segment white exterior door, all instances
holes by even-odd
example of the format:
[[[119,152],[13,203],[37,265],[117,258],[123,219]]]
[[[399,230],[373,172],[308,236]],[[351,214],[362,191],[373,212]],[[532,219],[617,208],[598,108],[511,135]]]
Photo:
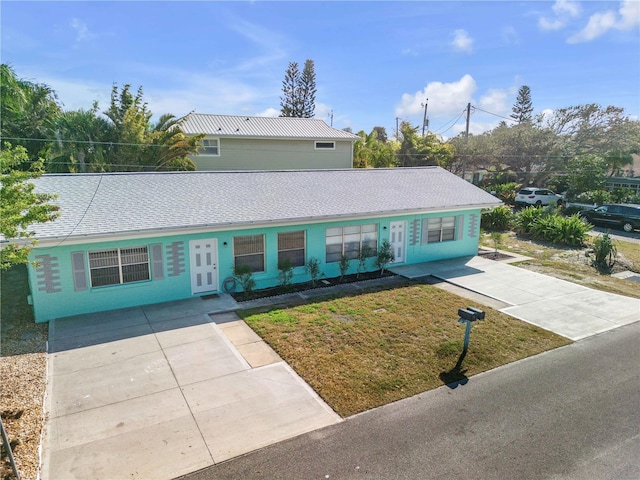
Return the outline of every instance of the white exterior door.
[[[405,263],[406,235],[406,221],[390,222],[390,236],[389,240],[394,254],[394,263]]]
[[[219,289],[218,284],[218,275],[217,264],[218,260],[217,247],[217,239],[205,239],[201,240],[193,240],[189,242],[191,281],[192,294],[217,291]]]

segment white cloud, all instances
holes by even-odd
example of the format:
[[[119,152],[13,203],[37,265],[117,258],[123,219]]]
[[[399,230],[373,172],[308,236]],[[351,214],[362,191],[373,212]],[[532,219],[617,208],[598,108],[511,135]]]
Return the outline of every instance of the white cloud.
[[[255,116],[262,117],[279,117],[281,112],[280,110],[270,107],[262,111],[255,114]]]
[[[502,34],[503,42],[507,45],[520,45],[520,37],[518,33],[514,27],[508,26],[503,29]]]
[[[214,76],[193,73],[189,71],[181,71],[171,68],[170,72],[162,69],[152,69],[157,76],[170,75],[175,81],[176,87],[156,88],[144,87],[144,98],[155,118],[167,112],[179,117],[195,110],[201,113],[255,115],[259,112],[268,113],[269,106],[278,103],[278,98],[266,85],[263,89],[237,81],[227,81]],[[26,75],[50,86],[58,95],[66,110],[90,109],[94,101],[98,101],[100,112],[109,108],[112,83],[91,82],[81,78],[70,79],[36,71],[25,71]],[[135,92],[137,85],[131,85]]]
[[[581,8],[579,3],[569,0],[557,0],[553,5],[552,9],[554,16],[550,18],[548,17],[540,17],[538,23],[539,27],[544,30],[558,30],[563,28],[566,26],[570,19],[578,17],[581,13]]]
[[[473,40],[464,29],[459,29],[454,31],[454,38],[451,44],[456,50],[460,51],[471,52],[473,48]]]
[[[471,99],[473,94],[476,90],[476,83],[471,75],[466,74],[459,81],[450,83],[434,82],[429,83],[424,89],[413,94],[406,93],[402,95],[400,103],[395,110],[396,116],[403,118],[408,117],[416,117],[424,112],[424,104],[426,99],[428,99],[428,105],[427,110],[429,116],[444,116],[453,115],[461,111]]]
[[[88,26],[84,22],[77,18],[73,18],[70,23],[71,28],[76,32],[76,41],[77,43],[95,38],[95,35],[90,32]]]
[[[636,25],[640,24],[640,3],[636,0],[626,0],[621,3],[619,11],[621,18],[618,24],[618,28],[625,30],[630,29]]]
[[[591,41],[603,35],[610,30],[614,29],[619,30],[628,30],[640,23],[640,3],[636,0],[623,0],[617,13],[612,10],[594,13],[589,19],[587,25],[579,32],[568,39],[568,43],[579,43]]]
[[[510,93],[501,89],[490,89],[488,93],[480,97],[479,106],[483,109],[496,114],[506,116],[510,109],[508,102],[509,98],[513,98]]]
[[[242,71],[251,71],[256,69],[263,68],[268,65],[282,60],[287,57],[287,48],[288,40],[278,33],[251,22],[231,16],[226,16],[230,19],[226,27],[248,40],[260,49],[262,54],[244,61],[237,66],[235,70]]]

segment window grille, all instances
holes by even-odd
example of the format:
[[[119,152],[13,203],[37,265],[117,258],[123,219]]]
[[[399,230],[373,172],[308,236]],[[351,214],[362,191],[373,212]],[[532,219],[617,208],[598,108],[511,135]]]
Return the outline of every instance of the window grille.
[[[150,278],[148,249],[145,245],[140,247],[122,248],[88,252],[91,283],[92,287],[96,287],[121,284],[149,280]]]
[[[299,231],[278,233],[278,263],[289,261],[292,267],[297,267],[304,266],[306,257],[305,254],[305,230]]]
[[[236,268],[245,265],[249,267],[252,272],[264,272],[264,235],[249,235],[245,236],[234,237],[234,263]]]

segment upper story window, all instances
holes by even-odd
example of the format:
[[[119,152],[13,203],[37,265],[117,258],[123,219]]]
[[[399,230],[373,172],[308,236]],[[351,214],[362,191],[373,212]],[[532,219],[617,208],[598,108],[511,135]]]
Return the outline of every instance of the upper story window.
[[[219,143],[219,139],[203,139],[203,148],[200,153],[202,155],[219,156],[220,154]]]
[[[331,141],[315,141],[315,149],[318,150],[335,150],[335,142]]]

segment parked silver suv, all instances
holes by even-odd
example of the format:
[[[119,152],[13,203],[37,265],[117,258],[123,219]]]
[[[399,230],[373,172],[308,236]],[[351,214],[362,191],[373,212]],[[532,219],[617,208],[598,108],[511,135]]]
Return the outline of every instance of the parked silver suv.
[[[555,193],[549,189],[530,187],[519,189],[515,198],[515,204],[518,206],[528,206],[533,205],[535,206],[558,205],[562,204],[563,200],[562,196]]]

